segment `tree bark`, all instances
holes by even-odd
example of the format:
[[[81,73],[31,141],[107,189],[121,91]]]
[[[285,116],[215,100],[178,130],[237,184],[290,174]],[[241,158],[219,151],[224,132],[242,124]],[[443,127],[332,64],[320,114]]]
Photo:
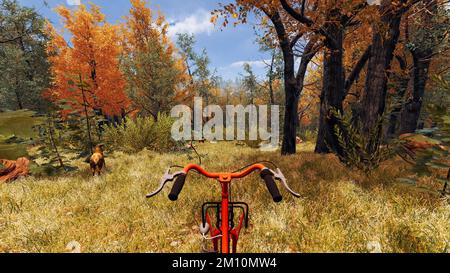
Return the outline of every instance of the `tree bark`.
[[[315,151],[317,153],[328,153],[332,150],[339,154],[341,152],[335,132],[335,126],[338,125],[338,120],[331,113],[332,108],[342,113],[343,109],[343,100],[345,96],[345,91],[344,87],[345,83],[344,79],[343,56],[343,41],[344,29],[338,20],[340,13],[338,9],[332,9],[329,14],[327,21],[331,23],[326,23],[324,27],[329,36],[325,40],[326,47],[324,57],[323,85],[320,100],[320,111],[318,136]]]
[[[396,96],[399,99],[403,99],[406,93],[410,86],[412,77],[412,73],[407,71],[407,65],[405,60],[400,57],[396,57],[399,61],[401,70],[404,72],[398,77],[397,82],[398,90]],[[394,108],[390,114],[388,126],[386,130],[385,137],[387,139],[391,139],[395,137],[397,133],[398,129],[398,125],[400,118],[403,106],[399,103],[399,105]]]
[[[283,131],[283,136],[282,149],[281,151],[282,155],[296,154],[296,147],[297,111],[299,99],[297,94],[297,90],[294,67],[295,67],[293,48],[279,13],[275,12],[271,13],[263,9],[266,15],[269,17],[273,24],[277,33],[278,40],[282,51],[284,62],[284,78],[285,84],[284,88],[285,94],[285,111]]]
[[[19,94],[17,90],[13,91],[15,92],[17,103],[19,110],[22,110],[23,108],[23,104]]]
[[[297,92],[297,86],[294,84],[285,84],[285,91],[286,95],[285,106],[285,112],[283,132],[282,155],[296,154],[296,141],[298,121],[298,112],[299,97]]]
[[[371,143],[370,147],[377,147],[381,139],[382,125],[379,121],[384,113],[386,105],[387,84],[389,75],[388,74],[393,57],[393,53],[397,44],[400,32],[401,12],[393,12],[392,7],[390,3],[386,3],[380,7],[380,13],[383,14],[381,18],[381,26],[373,25],[374,33],[372,39],[371,55],[369,60],[364,92],[361,101],[361,108],[360,117],[362,133],[367,138],[374,135],[376,136],[371,139],[377,143]],[[382,30],[387,25],[387,31]]]
[[[365,66],[370,56],[371,52],[371,46],[368,46],[366,50],[364,52],[347,78],[345,82],[345,94],[346,96],[349,92],[353,84],[359,77],[360,73]]]
[[[413,72],[412,70],[413,88],[412,97],[403,107],[401,115],[401,119],[400,134],[416,132],[422,106],[425,89],[428,78],[428,74],[434,50],[433,45],[424,48],[417,48],[411,51],[413,58]],[[437,1],[428,0],[424,3],[426,6],[426,10],[422,13],[424,24],[432,24],[432,20],[437,10]]]
[[[401,114],[401,121],[400,134],[408,133],[412,133],[416,131],[419,118],[422,106],[425,89],[426,84],[428,79],[428,72],[430,65],[431,61],[432,49],[421,51],[412,51],[414,65],[413,72],[413,95],[411,99],[406,103]]]

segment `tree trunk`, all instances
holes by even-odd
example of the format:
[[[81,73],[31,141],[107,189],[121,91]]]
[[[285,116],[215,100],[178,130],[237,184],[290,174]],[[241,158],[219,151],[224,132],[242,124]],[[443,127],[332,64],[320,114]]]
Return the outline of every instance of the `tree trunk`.
[[[285,112],[283,132],[282,155],[296,154],[296,141],[298,121],[298,112],[299,97],[297,92],[297,86],[294,84],[286,84],[285,87],[286,98],[285,101]]]
[[[399,105],[394,108],[390,114],[389,120],[388,127],[386,130],[386,134],[385,135],[386,139],[390,139],[394,138],[397,134],[399,122],[402,110],[402,106],[399,102]],[[402,99],[405,95],[406,94],[408,89],[411,82],[411,77],[409,76],[403,76],[402,74],[402,78],[399,79],[398,82],[399,89],[396,95],[397,99]]]
[[[274,49],[272,55],[269,76],[269,91],[270,105],[274,105],[275,103],[273,85],[274,66],[276,51],[276,49]]]
[[[61,157],[58,149],[54,139],[53,133],[53,129],[52,125],[53,119],[50,113],[49,115],[48,125],[49,131],[50,141],[53,148],[57,157],[59,163],[61,168],[62,167],[65,171],[66,170],[65,166]]]
[[[293,47],[290,40],[280,15],[278,12],[271,13],[263,9],[263,12],[269,17],[273,24],[277,33],[278,40],[282,51],[284,63],[284,78],[285,84],[284,88],[285,94],[285,111],[283,131],[283,142],[281,151],[282,155],[288,155],[296,153],[297,110],[299,101],[299,94],[297,86],[297,82],[295,76],[295,65]]]
[[[295,39],[291,40],[286,30],[280,15],[278,12],[271,13],[263,8],[263,12],[270,18],[275,28],[282,53],[284,62],[284,75],[285,107],[285,111],[283,131],[282,155],[290,155],[296,153],[296,142],[298,122],[298,109],[299,101],[302,90],[307,67],[310,61],[318,50],[315,48],[316,40],[310,40],[305,48],[299,68],[296,75],[295,68],[295,61],[293,48],[298,40]]]
[[[294,55],[291,46],[282,46],[283,54],[285,62],[284,68],[285,94],[285,111],[283,131],[282,155],[296,154],[296,134],[298,122],[297,123],[298,115],[297,115],[299,100],[299,96],[297,84],[295,77],[294,66]]]
[[[22,110],[23,108],[23,104],[19,94],[17,90],[13,91],[15,92],[17,103],[19,110]]]
[[[93,144],[91,134],[91,130],[89,117],[87,107],[87,99],[85,93],[85,91],[83,85],[82,77],[83,76],[79,75],[80,84],[80,88],[82,93],[83,101],[85,116],[86,116],[87,130],[89,142],[89,147],[90,145],[91,152],[93,152]]]
[[[15,85],[16,87],[14,91],[16,98],[17,103],[19,110],[22,110],[23,108],[23,103],[18,90],[19,86],[19,83],[16,77]]]
[[[413,57],[413,72],[412,70],[413,87],[412,98],[405,104],[401,114],[401,121],[400,132],[401,134],[408,133],[412,133],[416,131],[422,106],[425,89],[428,78],[428,73],[433,54],[433,45],[427,47],[426,45],[420,45],[419,48],[410,51]],[[424,23],[426,25],[432,24],[433,18],[437,11],[437,2],[430,0],[425,1],[426,9],[422,14]],[[420,46],[425,46],[425,48],[420,48]]]
[[[4,168],[0,169],[0,183],[6,182],[7,183],[15,180],[21,177],[25,177],[29,175],[30,174],[29,167],[30,162],[27,158],[23,157],[22,158],[18,158],[16,161],[0,159],[0,164],[4,166]]]
[[[379,120],[383,115],[385,111],[388,77],[388,72],[390,68],[395,48],[399,38],[401,17],[402,13],[393,13],[390,1],[387,1],[384,5],[380,7],[380,13],[384,15],[381,18],[381,26],[373,25],[374,33],[372,39],[371,55],[369,60],[365,85],[365,89],[361,101],[361,108],[360,117],[362,133],[366,138],[372,137],[369,147],[377,147],[380,142],[382,130],[382,125]],[[387,28],[386,32],[383,30],[385,25]]]
[[[344,79],[343,56],[343,27],[338,23],[325,23],[325,31],[331,36],[326,38],[325,43],[326,47],[324,57],[323,85],[320,100],[320,111],[318,136],[315,151],[317,153],[327,153],[331,152],[330,148],[339,154],[340,150],[335,132],[335,126],[338,125],[338,121],[331,113],[332,109],[343,112],[343,100],[345,95],[345,91],[344,87],[345,83]],[[331,22],[336,22],[336,16],[339,16],[339,10],[331,10],[329,17]]]
[[[411,99],[406,103],[401,114],[401,121],[400,134],[408,133],[412,133],[416,131],[419,118],[422,106],[426,83],[428,79],[428,72],[431,61],[432,50],[429,50],[422,51],[416,51],[412,52],[414,65],[413,72],[413,78],[414,82],[413,87],[413,95]]]

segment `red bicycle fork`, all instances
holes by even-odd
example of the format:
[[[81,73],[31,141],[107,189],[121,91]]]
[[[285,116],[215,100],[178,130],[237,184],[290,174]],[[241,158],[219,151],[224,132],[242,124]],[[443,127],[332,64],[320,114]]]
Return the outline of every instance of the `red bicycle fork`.
[[[229,183],[231,182],[231,178],[229,181],[219,181],[221,184],[222,190],[221,209],[220,213],[221,221],[221,225],[219,229],[212,227],[211,220],[207,212],[206,215],[206,220],[211,228],[210,230],[214,248],[215,251],[219,251],[218,242],[220,236],[221,240],[221,253],[225,254],[230,253],[230,238],[232,242],[232,253],[236,253],[239,236],[242,226],[244,219],[244,213],[242,213],[239,219],[239,225],[235,228],[230,227],[229,210]]]

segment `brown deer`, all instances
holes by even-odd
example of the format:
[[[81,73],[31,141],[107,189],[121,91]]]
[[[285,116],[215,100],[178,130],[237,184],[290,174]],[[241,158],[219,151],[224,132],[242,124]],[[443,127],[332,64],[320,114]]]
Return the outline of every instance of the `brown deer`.
[[[105,160],[103,152],[104,145],[103,144],[100,144],[96,145],[95,149],[91,157],[90,158],[90,167],[93,174],[94,177],[96,173],[99,175],[100,175],[102,170],[105,166]]]

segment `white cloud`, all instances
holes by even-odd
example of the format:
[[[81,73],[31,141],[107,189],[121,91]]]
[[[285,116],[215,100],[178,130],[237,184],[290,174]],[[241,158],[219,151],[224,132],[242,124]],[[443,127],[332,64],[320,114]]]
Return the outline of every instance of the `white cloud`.
[[[67,0],[67,4],[70,5],[81,5],[81,0]]]
[[[168,33],[170,37],[175,37],[179,33],[186,33],[195,34],[206,33],[209,35],[214,29],[214,24],[210,22],[211,14],[204,10],[200,10],[195,13],[181,20],[173,20],[170,25]]]
[[[234,62],[228,66],[231,68],[242,68],[244,64],[248,63],[250,66],[258,68],[262,68],[266,66],[269,62],[270,64],[270,60],[262,60],[258,61],[240,61]]]

